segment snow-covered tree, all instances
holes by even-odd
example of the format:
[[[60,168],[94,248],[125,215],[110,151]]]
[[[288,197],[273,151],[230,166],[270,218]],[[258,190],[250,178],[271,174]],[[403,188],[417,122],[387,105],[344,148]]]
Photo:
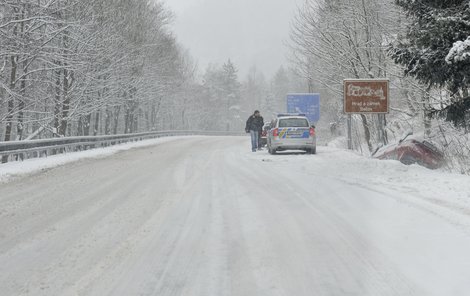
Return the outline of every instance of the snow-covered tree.
[[[212,118],[211,128],[219,130],[242,130],[240,111],[240,83],[238,80],[238,76],[236,67],[230,59],[221,66],[211,65],[207,68],[203,78],[203,84],[208,93],[209,101],[208,103],[210,115]]]
[[[269,100],[269,86],[264,75],[254,64],[249,70],[247,75],[245,79],[242,84],[242,98],[244,109],[244,117],[248,118],[248,116],[252,114],[254,110],[258,110],[262,112],[262,116],[269,108],[271,103]]]
[[[271,92],[272,96],[271,103],[271,108],[267,111],[276,112],[284,112],[286,109],[286,97],[288,93],[295,92],[291,87],[291,80],[288,72],[282,65],[274,75],[271,81]]]
[[[185,51],[178,45],[169,27],[172,17],[170,12],[165,9],[161,1],[130,0],[77,0],[49,1],[9,0],[0,2],[0,132],[4,141],[37,136],[44,137],[138,132],[163,127],[163,123],[171,122],[176,129],[184,126],[175,121],[180,106],[174,95],[196,78],[186,73],[188,67],[184,61]]]
[[[230,59],[222,65],[223,75],[223,84],[225,91],[225,96],[224,101],[226,102],[225,111],[226,130],[242,130],[242,123],[240,111],[240,90],[241,86],[238,80],[238,71]]]
[[[470,74],[470,63],[468,51],[468,39],[470,35],[470,2],[462,0],[429,0],[415,1],[395,0],[396,4],[403,8],[409,18],[408,29],[404,35],[398,38],[392,49],[392,56],[396,62],[405,66],[405,73],[416,78],[423,83],[430,89],[434,87],[446,88],[449,92],[450,96],[441,103],[442,107],[433,107],[437,113],[445,112],[448,119],[458,125],[464,123],[466,114],[470,109],[470,98],[468,93]]]
[[[291,35],[292,58],[300,74],[302,74],[308,82],[310,91],[322,88],[323,97],[322,104],[333,107],[324,109],[337,110],[342,104],[342,84],[344,78],[383,78],[388,77],[391,70],[388,66],[385,45],[391,37],[388,28],[393,27],[393,12],[388,1],[374,0],[347,0],[321,1],[307,0],[304,5],[299,11],[292,28]],[[381,120],[372,116],[361,114],[357,116],[363,128],[363,135],[369,150],[373,149],[373,138],[375,130],[373,122]]]

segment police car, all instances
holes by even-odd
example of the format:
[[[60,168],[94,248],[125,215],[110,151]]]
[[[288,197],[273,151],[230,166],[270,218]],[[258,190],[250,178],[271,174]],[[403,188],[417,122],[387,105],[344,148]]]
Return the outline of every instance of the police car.
[[[304,114],[294,114],[288,113],[286,114],[278,114],[277,118],[272,121],[270,130],[268,134],[267,141],[268,150],[270,154],[274,154],[278,151],[291,150],[303,150],[310,154],[316,154],[316,141],[315,128]]]

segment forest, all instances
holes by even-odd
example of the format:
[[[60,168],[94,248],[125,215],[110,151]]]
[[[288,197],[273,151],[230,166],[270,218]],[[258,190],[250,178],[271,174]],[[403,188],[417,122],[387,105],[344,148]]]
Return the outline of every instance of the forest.
[[[470,99],[468,93],[470,69],[470,9],[468,1],[344,0],[318,1],[306,0],[292,21],[290,39],[285,42],[290,52],[288,65],[280,65],[277,72],[268,78],[254,64],[245,77],[240,77],[236,63],[229,59],[221,65],[212,64],[202,70],[189,50],[180,45],[172,30],[173,14],[162,1],[134,0],[0,0],[0,141],[13,141],[57,137],[120,134],[159,130],[196,130],[243,131],[245,120],[256,109],[260,109],[266,121],[277,112],[285,110],[285,95],[290,92],[317,92],[321,94],[321,120],[317,124],[324,144],[334,141],[344,144],[346,117],[343,113],[342,80],[352,78],[386,78],[390,80],[391,100],[390,113],[385,116],[359,114],[352,116],[354,150],[368,156],[377,146],[395,142],[408,130],[435,143],[447,155],[447,169],[466,174],[470,173]]]

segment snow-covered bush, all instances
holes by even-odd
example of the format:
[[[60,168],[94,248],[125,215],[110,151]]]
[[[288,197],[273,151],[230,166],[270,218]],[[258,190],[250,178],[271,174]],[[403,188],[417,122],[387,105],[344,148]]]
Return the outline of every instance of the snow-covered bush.
[[[445,169],[452,172],[470,175],[470,134],[465,134],[463,130],[456,129],[452,124],[438,120],[436,123],[430,138],[444,153],[446,161]]]

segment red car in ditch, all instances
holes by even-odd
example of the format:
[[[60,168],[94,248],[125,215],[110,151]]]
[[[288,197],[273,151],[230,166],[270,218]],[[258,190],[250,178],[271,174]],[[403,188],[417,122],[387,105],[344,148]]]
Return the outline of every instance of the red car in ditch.
[[[385,146],[376,150],[372,156],[378,159],[387,159],[398,160],[404,164],[409,165],[415,163],[431,169],[436,169],[440,167],[444,164],[444,155],[435,145],[425,140],[407,139],[407,137],[412,133],[408,133],[404,138],[397,143]]]

